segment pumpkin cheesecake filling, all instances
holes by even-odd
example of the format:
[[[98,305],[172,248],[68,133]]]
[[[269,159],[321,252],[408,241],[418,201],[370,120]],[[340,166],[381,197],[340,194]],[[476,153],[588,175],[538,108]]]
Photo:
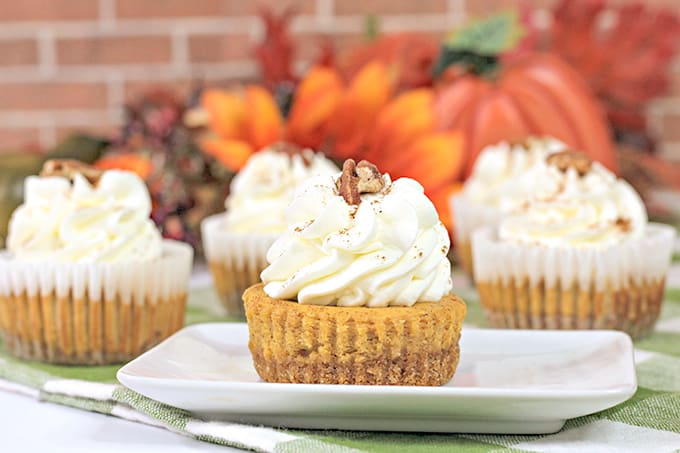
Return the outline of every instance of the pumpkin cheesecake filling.
[[[290,226],[268,251],[267,259],[270,264],[261,274],[263,283],[250,288],[243,294],[250,335],[249,345],[257,372],[267,382],[406,385],[441,385],[451,380],[459,359],[458,343],[465,311],[465,304],[451,293],[448,235],[433,206],[417,182],[404,177],[394,182],[370,163],[347,160],[338,177],[318,176],[301,186],[285,214]]]

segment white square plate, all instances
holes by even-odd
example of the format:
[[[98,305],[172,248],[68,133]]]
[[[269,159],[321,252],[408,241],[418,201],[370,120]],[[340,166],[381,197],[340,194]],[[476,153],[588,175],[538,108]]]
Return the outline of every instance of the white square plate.
[[[440,387],[284,384],[266,383],[260,379],[253,367],[248,347],[248,325],[241,323],[196,324],[185,328],[120,369],[117,376],[122,384],[150,398],[190,411],[199,417],[295,428],[396,431],[539,434],[559,431],[566,419],[606,409],[624,401],[634,394],[637,387],[632,343],[628,335],[613,331],[558,331],[462,329],[460,365],[452,381]]]

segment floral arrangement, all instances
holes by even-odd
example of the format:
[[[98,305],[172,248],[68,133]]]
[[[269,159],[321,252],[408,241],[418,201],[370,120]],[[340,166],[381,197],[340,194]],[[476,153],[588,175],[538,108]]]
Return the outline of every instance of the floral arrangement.
[[[183,122],[187,106],[172,93],[165,91],[152,91],[126,107],[126,118],[120,134],[112,143],[107,153],[94,164],[100,168],[105,169],[117,168],[133,171],[147,182],[152,199],[152,217],[165,237],[184,241],[199,247],[199,226],[202,218],[222,208],[227,185],[231,174],[228,170],[206,158],[196,145],[195,132]]]
[[[680,30],[678,19],[667,13],[656,13],[635,4],[616,7],[621,23],[603,34],[596,33],[594,19],[606,6],[603,0],[563,0],[554,8],[549,28],[538,30],[526,19],[528,12],[502,14],[475,21],[441,41],[416,33],[387,34],[338,55],[325,40],[319,42],[319,58],[300,76],[292,69],[296,48],[287,28],[293,12],[260,11],[266,35],[253,51],[260,68],[261,83],[239,84],[230,89],[203,88],[184,103],[166,93],[150,93],[128,108],[128,121],[110,153],[97,163],[103,168],[124,167],[136,171],[148,181],[154,201],[153,217],[166,235],[197,244],[198,223],[203,216],[222,209],[230,176],[244,165],[250,155],[279,141],[316,149],[339,161],[348,157],[371,160],[395,177],[408,176],[420,181],[448,224],[452,219],[446,201],[469,173],[478,152],[486,145],[502,140],[519,140],[530,134],[552,135],[572,146],[585,151],[614,170],[619,167],[622,153],[617,153],[612,139],[645,131],[641,113],[644,104],[667,89],[666,71]],[[621,73],[622,61],[637,61],[634,72]],[[645,171],[653,177],[660,167],[646,161]],[[664,167],[664,179],[673,181],[674,172]],[[654,33],[654,23],[665,23],[664,32]],[[621,171],[631,171],[631,161],[624,160]]]

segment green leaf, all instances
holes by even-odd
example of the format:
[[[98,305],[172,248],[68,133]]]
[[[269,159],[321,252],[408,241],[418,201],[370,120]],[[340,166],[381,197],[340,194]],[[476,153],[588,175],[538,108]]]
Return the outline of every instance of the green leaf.
[[[463,68],[464,72],[479,75],[492,73],[496,69],[498,60],[496,56],[492,56],[482,55],[464,50],[442,46],[437,60],[433,69],[434,78],[441,76],[448,67],[455,65]]]
[[[445,42],[445,48],[462,50],[481,55],[494,56],[514,47],[524,34],[524,29],[519,22],[516,11],[510,11],[485,18],[472,21],[462,28],[451,33]]]
[[[370,42],[376,40],[379,34],[379,24],[377,16],[373,14],[370,14],[365,17],[364,22],[364,41]]]

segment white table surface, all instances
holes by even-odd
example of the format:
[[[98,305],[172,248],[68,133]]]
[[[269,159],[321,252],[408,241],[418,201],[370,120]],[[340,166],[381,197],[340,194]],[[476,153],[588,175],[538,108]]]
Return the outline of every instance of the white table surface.
[[[192,439],[161,428],[153,427],[113,417],[50,403],[42,403],[29,397],[8,392],[0,392],[0,406],[2,410],[2,419],[0,423],[0,451],[4,453],[43,452],[57,453],[76,452],[118,453],[141,452],[185,453],[190,452],[242,452],[243,450],[220,446]]]

